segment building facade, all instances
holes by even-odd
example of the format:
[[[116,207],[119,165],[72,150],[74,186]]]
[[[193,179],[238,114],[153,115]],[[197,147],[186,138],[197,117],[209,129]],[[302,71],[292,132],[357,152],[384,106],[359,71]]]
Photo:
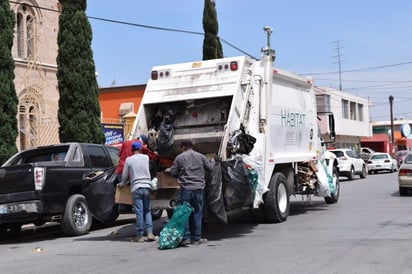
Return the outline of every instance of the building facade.
[[[370,124],[369,105],[368,100],[364,99],[342,91],[324,87],[315,87],[317,106],[317,112],[333,112],[335,120],[335,130],[336,136],[334,144],[330,144],[330,148],[349,148],[355,151],[359,151],[361,138],[366,138],[372,136],[372,129]],[[324,132],[327,125],[322,124],[321,120],[321,131]]]
[[[21,150],[36,146],[52,144],[59,142],[57,113],[59,96],[56,73],[57,73],[57,67],[56,60],[58,52],[57,40],[58,30],[58,23],[60,11],[60,6],[57,0],[16,0],[10,2],[10,6],[15,14],[16,22],[14,40],[12,52],[15,63],[15,88],[19,100],[18,111],[18,123],[19,133],[16,142],[18,149]]]

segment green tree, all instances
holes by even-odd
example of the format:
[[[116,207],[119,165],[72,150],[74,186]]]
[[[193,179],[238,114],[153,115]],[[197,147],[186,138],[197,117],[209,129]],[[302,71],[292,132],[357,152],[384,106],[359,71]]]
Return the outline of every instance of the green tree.
[[[215,0],[204,0],[203,23],[203,28],[205,34],[203,44],[203,60],[215,59],[219,58],[223,58],[223,54],[222,47],[220,40],[218,36],[218,30],[217,13],[215,7]]]
[[[71,142],[69,141],[96,143],[104,143],[105,139],[101,126],[100,115],[100,108],[98,98],[98,86],[95,73],[95,65],[91,48],[92,34],[91,26],[85,13],[87,5],[85,0],[59,0],[62,7],[62,11],[59,18],[58,47],[59,47],[57,59],[58,70],[57,74],[59,93],[60,94],[59,103],[58,119],[60,124],[59,131],[60,142]]]
[[[0,164],[5,162],[12,155],[17,152],[16,139],[18,134],[17,121],[17,110],[18,100],[15,89],[14,82],[15,75],[14,72],[15,64],[11,53],[13,42],[15,20],[15,16],[13,12],[10,8],[9,0],[0,0]]]

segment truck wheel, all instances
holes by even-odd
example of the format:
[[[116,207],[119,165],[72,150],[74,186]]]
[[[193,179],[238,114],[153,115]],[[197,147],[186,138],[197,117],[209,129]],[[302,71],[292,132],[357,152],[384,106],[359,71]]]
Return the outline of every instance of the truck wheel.
[[[158,207],[156,208],[152,208],[151,210],[152,220],[156,220],[160,219],[163,213],[163,209]]]
[[[0,239],[3,240],[15,238],[19,236],[20,234],[22,225],[19,223],[8,223],[4,224],[1,224],[0,227]]]
[[[366,168],[364,164],[362,167],[362,172],[360,176],[360,178],[364,179],[365,177],[366,179],[367,173]]]
[[[71,196],[68,200],[66,206],[63,219],[61,224],[64,232],[69,235],[82,235],[88,233],[92,224],[92,217],[85,198],[83,195],[76,194]]]
[[[340,185],[338,173],[336,168],[334,166],[332,175],[335,186],[334,193],[330,196],[332,197],[325,197],[325,202],[328,204],[332,204],[337,202],[339,198],[340,190]]]
[[[290,208],[289,199],[289,195],[287,187],[286,178],[283,174],[278,172],[273,175],[269,184],[269,190],[264,196],[264,205],[263,205],[265,220],[270,223],[278,223],[286,221],[289,214],[289,206]]]

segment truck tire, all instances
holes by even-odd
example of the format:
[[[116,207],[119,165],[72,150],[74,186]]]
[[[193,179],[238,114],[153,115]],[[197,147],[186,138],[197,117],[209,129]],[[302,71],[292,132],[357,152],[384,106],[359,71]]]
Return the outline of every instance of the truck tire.
[[[270,223],[278,223],[286,221],[289,214],[289,209],[290,205],[289,200],[289,195],[287,185],[286,178],[283,174],[278,172],[273,175],[270,181],[269,186],[269,190],[264,196],[264,201],[263,208],[265,220]]]
[[[85,198],[83,195],[76,194],[69,197],[67,202],[62,222],[61,221],[62,229],[66,235],[82,235],[88,233],[92,224],[92,217]]]
[[[4,224],[0,224],[0,239],[3,240],[17,238],[20,234],[22,225],[19,223],[8,223]]]
[[[155,208],[152,208],[151,210],[152,220],[156,220],[160,219],[163,213],[163,209],[159,207]]]
[[[334,193],[330,196],[332,197],[325,197],[325,202],[328,204],[332,204],[337,203],[338,199],[339,199],[340,189],[340,185],[338,173],[336,167],[334,167],[333,170],[332,175],[333,179],[335,182],[335,188]]]

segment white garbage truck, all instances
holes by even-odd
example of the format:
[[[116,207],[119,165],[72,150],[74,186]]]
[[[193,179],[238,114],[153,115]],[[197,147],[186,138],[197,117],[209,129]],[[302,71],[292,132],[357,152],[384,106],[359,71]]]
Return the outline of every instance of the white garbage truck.
[[[252,216],[262,222],[284,222],[289,215],[290,195],[312,195],[323,197],[327,204],[337,203],[339,196],[339,180],[336,157],[326,150],[326,142],[333,142],[335,136],[333,113],[317,113],[316,97],[311,79],[293,74],[273,67],[274,53],[268,42],[267,47],[263,48],[261,61],[247,56],[243,56],[157,66],[153,66],[132,130],[130,138],[136,138],[141,134],[149,134],[150,144],[159,154],[158,171],[158,188],[152,195],[152,205],[167,208],[173,205],[173,197],[178,189],[177,181],[164,171],[181,151],[180,145],[183,140],[191,139],[194,144],[194,149],[204,154],[215,162],[216,172],[208,176],[208,184],[206,188],[206,200],[213,213],[222,221],[227,221],[226,212],[234,209],[249,208]],[[271,29],[265,28],[269,42]]]

